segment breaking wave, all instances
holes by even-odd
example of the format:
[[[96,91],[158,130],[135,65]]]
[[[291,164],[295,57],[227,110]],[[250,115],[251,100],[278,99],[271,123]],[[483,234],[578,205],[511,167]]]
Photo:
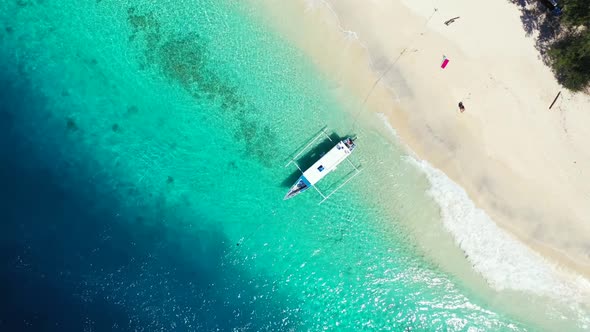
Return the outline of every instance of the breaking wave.
[[[452,235],[456,243],[466,254],[467,259],[472,263],[474,269],[483,276],[492,287],[498,290],[512,290],[523,291],[567,301],[572,309],[577,309],[577,305],[586,301],[590,296],[590,282],[581,276],[563,270],[526,246],[507,232],[498,227],[488,215],[481,209],[477,208],[464,189],[454,182],[448,176],[425,161],[418,161],[415,157],[406,156],[406,160],[415,166],[425,174],[431,185],[427,193],[439,206],[441,216],[444,226]],[[590,320],[587,316],[584,320]]]

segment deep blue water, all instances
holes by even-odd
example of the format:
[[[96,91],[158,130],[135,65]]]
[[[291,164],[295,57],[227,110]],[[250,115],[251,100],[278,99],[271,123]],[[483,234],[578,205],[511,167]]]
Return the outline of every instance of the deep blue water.
[[[258,291],[249,287],[258,283],[255,277],[226,264],[222,266],[222,258],[232,246],[220,231],[209,230],[200,234],[175,231],[156,221],[150,222],[150,216],[170,217],[166,211],[125,210],[108,191],[101,190],[101,178],[91,178],[87,172],[92,166],[56,155],[51,159],[52,151],[39,151],[36,138],[20,130],[28,114],[40,113],[47,101],[32,88],[25,75],[9,75],[5,70],[0,80],[0,184],[0,331],[23,331],[190,330],[225,330],[247,326],[256,331],[280,323],[280,312],[286,308],[286,303],[278,299],[255,304],[250,300]],[[43,140],[58,139],[72,130],[64,120],[63,132],[47,133]],[[188,253],[177,244],[190,241],[193,252]]]

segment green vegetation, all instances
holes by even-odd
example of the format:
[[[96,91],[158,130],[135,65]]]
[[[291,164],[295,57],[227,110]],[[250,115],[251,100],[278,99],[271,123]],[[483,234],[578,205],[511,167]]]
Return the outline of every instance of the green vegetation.
[[[555,34],[556,38],[550,43],[547,52],[550,64],[559,82],[569,89],[575,91],[587,90],[590,86],[590,1],[586,0],[562,0],[563,12]]]
[[[567,88],[571,90],[578,91],[587,88],[590,82],[590,31],[587,30],[582,33],[573,33],[569,34],[555,42],[550,48],[548,52],[552,67],[558,80]]]
[[[587,28],[590,24],[590,3],[586,0],[563,0],[563,10],[562,21],[567,25],[571,27],[584,26]]]

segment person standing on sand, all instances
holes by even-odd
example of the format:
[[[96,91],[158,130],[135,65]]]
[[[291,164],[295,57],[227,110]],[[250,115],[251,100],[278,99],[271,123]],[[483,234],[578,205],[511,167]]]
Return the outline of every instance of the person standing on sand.
[[[465,108],[462,102],[459,102],[458,106],[461,113],[463,113],[465,110]]]

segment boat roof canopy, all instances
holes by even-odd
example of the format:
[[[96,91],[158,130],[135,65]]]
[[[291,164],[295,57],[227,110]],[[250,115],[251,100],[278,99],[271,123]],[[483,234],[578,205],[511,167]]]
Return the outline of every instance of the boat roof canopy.
[[[351,151],[343,142],[338,142],[335,146],[303,173],[306,179],[313,185],[319,181],[325,176],[333,170],[343,161],[347,158]]]

